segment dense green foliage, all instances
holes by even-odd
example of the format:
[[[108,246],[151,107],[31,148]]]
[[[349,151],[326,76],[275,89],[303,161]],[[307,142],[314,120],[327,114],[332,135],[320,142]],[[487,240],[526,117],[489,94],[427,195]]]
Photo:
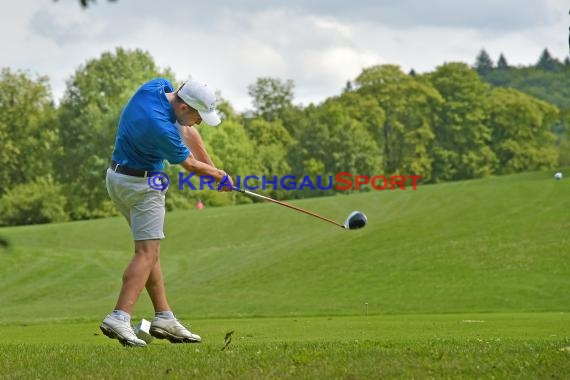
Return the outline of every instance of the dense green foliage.
[[[427,179],[431,178],[432,160],[429,154],[429,147],[432,143],[434,138],[434,118],[442,101],[441,97],[429,82],[425,82],[403,73],[397,66],[389,65],[371,67],[364,70],[356,80],[359,93],[376,100],[377,106],[371,108],[371,117],[376,118],[368,129],[375,128],[373,136],[381,151],[384,163],[381,171],[387,174],[421,174]],[[362,112],[368,112],[366,105],[359,105]]]
[[[294,105],[294,82],[275,78],[260,78],[248,88],[254,109],[239,115],[226,100],[220,106],[226,121],[218,128],[199,127],[214,162],[233,176],[295,176],[298,184],[305,175],[316,185],[319,175],[325,188],[330,184],[329,178],[340,172],[349,172],[355,175],[421,175],[425,183],[485,177],[494,174],[509,174],[570,164],[570,143],[566,137],[566,127],[569,114],[568,65],[560,63],[545,50],[534,68],[512,68],[502,54],[496,65],[486,52],[480,52],[473,69],[462,63],[447,63],[426,74],[407,75],[396,65],[379,65],[366,68],[338,95],[304,108]],[[50,178],[53,188],[34,198],[33,204],[54,203],[39,197],[54,196],[57,213],[51,216],[28,215],[36,206],[24,206],[4,212],[8,217],[0,217],[0,224],[38,223],[59,220],[61,208],[67,219],[88,219],[116,214],[104,187],[104,175],[113,147],[116,128],[123,107],[141,83],[161,75],[178,84],[170,70],[158,68],[149,53],[118,48],[80,66],[69,80],[61,104],[54,106],[46,77],[34,77],[27,73],[2,69],[0,76],[0,197],[2,206],[14,205],[16,186],[29,184],[25,189],[37,188],[43,181],[36,178]],[[211,191],[178,191],[174,185],[167,200],[168,210],[192,208],[199,198],[208,206],[251,202],[235,194],[228,196]],[[341,191],[336,189],[313,191],[310,186],[293,192],[268,186],[262,193],[283,199],[320,196]],[[177,180],[179,167],[170,165],[165,171]],[[249,181],[249,185],[262,185],[261,181]],[[504,85],[512,88],[506,90],[495,87]]]
[[[490,97],[492,106],[490,114],[490,123],[493,127],[491,139],[491,147],[497,158],[496,173],[509,173],[523,170],[549,168],[556,161],[557,153],[554,143],[556,139],[550,129],[558,120],[558,111],[556,107],[513,89],[494,88]]]
[[[67,201],[63,193],[61,185],[55,182],[50,176],[46,177],[38,177],[31,181],[10,187],[0,200],[0,209],[2,212],[0,215],[0,224],[5,225],[17,225],[32,224],[67,221],[68,217],[66,210],[66,205]]]
[[[535,66],[517,67],[508,65],[506,58],[502,53],[496,67],[491,61],[488,67],[482,70],[478,68],[478,71],[484,80],[495,86],[508,87],[514,88],[558,106],[562,109],[570,109],[570,61],[561,62],[557,59],[551,56],[547,49],[544,49]]]
[[[56,124],[55,109],[46,77],[34,77],[22,72],[15,72],[5,68],[0,71],[0,197],[4,194],[13,186],[34,181],[35,177],[53,173],[52,158],[61,151],[58,139],[58,129]]]
[[[563,166],[570,166],[570,58],[566,56],[564,63],[552,56],[548,50],[544,49],[535,65],[518,67],[509,65],[505,56],[501,53],[495,66],[486,51],[482,50],[476,59],[475,66],[483,80],[494,86],[499,87],[513,88],[558,107],[560,113],[554,121],[549,120],[547,128],[556,134],[555,143],[557,154],[550,150],[544,157],[552,157],[553,153],[558,156],[558,165]],[[529,125],[530,120],[526,120],[523,124]],[[536,149],[533,153],[529,153],[531,156],[536,153]]]
[[[433,176],[435,181],[482,177],[492,174],[496,159],[496,155],[490,145],[493,126],[488,123],[490,109],[492,105],[489,101],[489,86],[482,82],[476,72],[463,63],[450,63],[437,68],[435,72],[428,76],[429,80],[444,99],[444,104],[440,111],[435,131],[435,140],[433,146],[433,157],[435,164]]]

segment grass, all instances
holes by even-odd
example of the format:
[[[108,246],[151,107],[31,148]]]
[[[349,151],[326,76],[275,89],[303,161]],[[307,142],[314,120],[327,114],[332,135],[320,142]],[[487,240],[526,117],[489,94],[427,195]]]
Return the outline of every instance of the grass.
[[[128,350],[98,334],[97,324],[115,303],[123,268],[131,255],[132,247],[126,222],[119,218],[70,223],[0,229],[0,235],[11,244],[0,250],[0,333],[0,377],[27,378],[83,377],[88,378],[189,378],[277,378],[442,378],[564,378],[569,371],[569,342],[570,276],[570,213],[570,181],[554,181],[550,173],[534,173],[421,187],[416,191],[384,191],[297,201],[297,205],[341,221],[354,209],[365,211],[370,225],[359,231],[345,231],[272,204],[264,204],[168,213],[162,260],[170,301],[179,317],[190,322],[206,341],[198,346],[178,346],[155,342],[145,350]],[[135,309],[136,318],[150,318],[153,309],[144,295]],[[220,351],[225,331],[237,331],[229,351]]]
[[[127,349],[101,336],[93,322],[66,322],[49,324],[3,325],[3,342],[0,346],[0,367],[5,378],[125,378],[229,378],[403,378],[445,377],[500,378],[514,377],[533,378],[564,378],[570,369],[570,313],[514,313],[510,314],[462,314],[391,316],[213,319],[194,321],[194,325],[207,339],[201,345],[173,345],[156,340],[148,349]],[[223,336],[230,329],[235,331],[232,342],[224,351]]]

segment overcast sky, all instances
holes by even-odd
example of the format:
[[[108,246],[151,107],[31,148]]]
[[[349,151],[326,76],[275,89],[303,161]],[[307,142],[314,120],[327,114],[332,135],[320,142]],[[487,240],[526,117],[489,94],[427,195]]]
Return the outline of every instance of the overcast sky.
[[[140,48],[149,52],[160,67],[171,67],[179,80],[191,76],[209,83],[240,112],[252,106],[246,87],[262,75],[295,81],[295,103],[319,102],[340,92],[347,80],[352,80],[367,66],[386,63],[397,64],[406,72],[413,68],[419,72],[431,71],[443,62],[462,61],[472,65],[478,52],[484,47],[495,61],[502,51],[511,65],[534,64],[545,47],[556,57],[562,60],[568,55],[569,1],[565,0],[379,0],[372,1],[346,0],[247,0],[243,1],[221,0],[208,1],[180,0],[119,0],[113,3],[102,0],[82,10],[77,0],[18,0],[2,2],[0,17],[1,49],[0,66],[49,76],[56,101],[63,95],[66,81],[82,63],[116,47]]]

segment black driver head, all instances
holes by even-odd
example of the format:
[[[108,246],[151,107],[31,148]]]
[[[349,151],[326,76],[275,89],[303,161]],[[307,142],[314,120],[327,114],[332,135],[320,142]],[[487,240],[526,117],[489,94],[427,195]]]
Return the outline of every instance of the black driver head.
[[[367,218],[365,214],[359,211],[354,211],[349,215],[344,224],[345,229],[352,229],[350,230],[363,228],[367,223]]]

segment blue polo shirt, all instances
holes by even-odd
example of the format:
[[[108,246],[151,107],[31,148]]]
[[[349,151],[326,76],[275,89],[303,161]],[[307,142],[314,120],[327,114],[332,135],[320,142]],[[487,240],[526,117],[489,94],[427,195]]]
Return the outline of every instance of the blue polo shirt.
[[[163,169],[165,159],[174,165],[186,160],[190,152],[184,143],[175,124],[176,120],[174,112],[164,93],[175,91],[172,85],[167,79],[159,78],[149,81],[140,87],[126,105],[121,115],[116,136],[115,145],[112,157],[119,165],[135,169],[154,171],[159,171]]]

